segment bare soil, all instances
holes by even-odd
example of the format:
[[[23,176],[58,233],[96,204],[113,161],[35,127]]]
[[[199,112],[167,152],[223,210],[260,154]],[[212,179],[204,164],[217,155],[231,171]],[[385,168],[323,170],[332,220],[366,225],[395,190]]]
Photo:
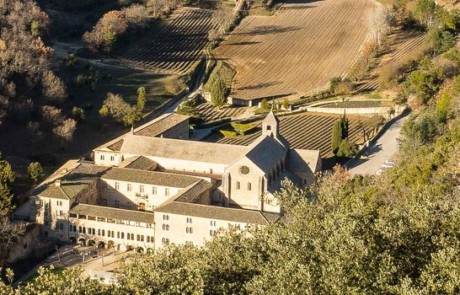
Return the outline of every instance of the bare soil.
[[[273,16],[248,16],[241,23],[223,42],[214,52],[217,58],[224,60],[236,69],[237,73],[234,80],[231,95],[236,98],[249,99],[265,97],[269,98],[287,95],[295,93],[302,95],[307,94],[314,90],[320,90],[327,87],[331,78],[345,75],[357,57],[361,47],[368,35],[369,30],[365,20],[366,14],[376,7],[376,3],[370,0],[345,0],[337,1],[333,0],[315,1],[292,1],[282,4]]]

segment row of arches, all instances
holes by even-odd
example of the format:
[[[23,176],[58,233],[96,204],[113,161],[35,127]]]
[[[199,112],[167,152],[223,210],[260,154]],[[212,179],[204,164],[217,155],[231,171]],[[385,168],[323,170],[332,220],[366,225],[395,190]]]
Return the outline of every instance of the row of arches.
[[[118,251],[129,251],[134,250],[138,253],[152,253],[154,252],[153,248],[144,247],[140,246],[136,246],[120,244],[116,244],[111,240],[110,239],[107,243],[104,241],[96,241],[92,239],[79,238],[78,240],[78,244],[83,247],[86,246],[92,246],[96,247],[100,249],[105,249],[105,248],[109,249],[113,248]],[[76,244],[77,240],[73,237],[69,238],[72,244]]]

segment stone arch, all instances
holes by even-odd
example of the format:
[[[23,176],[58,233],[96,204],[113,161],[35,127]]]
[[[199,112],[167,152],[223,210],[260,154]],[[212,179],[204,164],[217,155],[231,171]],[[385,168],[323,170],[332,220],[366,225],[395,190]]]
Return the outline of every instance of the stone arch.
[[[105,244],[106,245],[104,241],[100,241],[97,243],[97,247],[100,248],[105,248]]]
[[[143,247],[140,246],[136,248],[136,252],[139,253],[144,253],[145,252]]]
[[[93,240],[88,240],[87,242],[87,246],[94,246],[95,245],[95,241]]]
[[[85,246],[86,244],[86,240],[84,238],[80,238],[79,237],[78,242],[80,245],[81,246]]]
[[[70,237],[70,239],[69,239],[71,244],[76,244],[76,238],[74,237]]]
[[[113,240],[109,240],[107,243],[107,248],[115,248],[115,244]]]
[[[146,253],[150,254],[154,254],[154,249],[152,248],[147,248]]]

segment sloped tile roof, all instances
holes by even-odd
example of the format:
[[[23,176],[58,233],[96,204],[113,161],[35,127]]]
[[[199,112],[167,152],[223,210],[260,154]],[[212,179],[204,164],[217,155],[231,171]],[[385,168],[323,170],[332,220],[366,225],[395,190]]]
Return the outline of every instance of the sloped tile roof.
[[[79,193],[93,183],[109,168],[87,163],[80,163],[80,164],[63,176],[59,178],[60,182],[59,186],[56,185],[56,181],[50,182],[45,182],[35,189],[33,193],[35,195],[51,198],[62,199],[72,199]]]
[[[136,156],[138,157],[134,157],[127,159],[118,165],[118,167],[123,168],[127,168],[143,170],[150,170],[152,171],[156,169],[158,165],[156,162],[149,159],[143,156]]]
[[[189,120],[190,117],[188,116],[175,113],[169,113],[160,117],[155,120],[141,126],[135,130],[134,129],[134,134],[143,136],[156,137],[173,128],[179,124]]]
[[[178,197],[174,200],[176,201],[183,202],[190,202],[192,203],[198,201],[198,198],[204,193],[212,188],[212,184],[207,181],[202,179],[198,182],[194,184],[190,187],[185,189],[176,196]]]
[[[250,150],[245,156],[250,160],[262,170],[262,171],[267,172],[271,170],[275,165],[278,161],[285,157],[286,151],[282,145],[275,139],[269,136],[263,138],[250,145]]]
[[[192,161],[209,163],[226,164],[231,164],[241,157],[248,151],[248,147],[224,144],[220,144],[196,141],[161,138],[141,136],[129,134],[125,138],[121,149],[121,153],[131,155],[139,155]]]
[[[93,205],[85,204],[79,204],[71,208],[69,212],[75,214],[79,214],[89,216],[100,217],[112,219],[125,220],[139,222],[150,223],[154,223],[154,212],[149,212],[133,210],[122,209],[104,206]]]
[[[135,183],[139,183],[155,185],[161,186],[181,188],[185,188],[199,181],[199,178],[183,175],[169,173],[150,171],[134,169],[126,168],[118,168],[114,167],[109,170],[100,177],[106,179],[116,180],[130,182]]]
[[[180,202],[173,202],[158,208],[154,211],[158,212],[175,214],[187,216],[192,216],[225,221],[238,222],[252,224],[267,225],[277,221],[281,216],[277,214],[252,210],[238,209],[233,208],[199,204]]]

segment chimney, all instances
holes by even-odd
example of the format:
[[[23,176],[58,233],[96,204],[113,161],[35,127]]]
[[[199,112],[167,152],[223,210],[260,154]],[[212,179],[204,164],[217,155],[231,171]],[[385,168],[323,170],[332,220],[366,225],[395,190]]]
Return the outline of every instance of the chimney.
[[[61,185],[61,181],[62,180],[59,179],[55,180],[55,185],[56,187],[60,187]]]

